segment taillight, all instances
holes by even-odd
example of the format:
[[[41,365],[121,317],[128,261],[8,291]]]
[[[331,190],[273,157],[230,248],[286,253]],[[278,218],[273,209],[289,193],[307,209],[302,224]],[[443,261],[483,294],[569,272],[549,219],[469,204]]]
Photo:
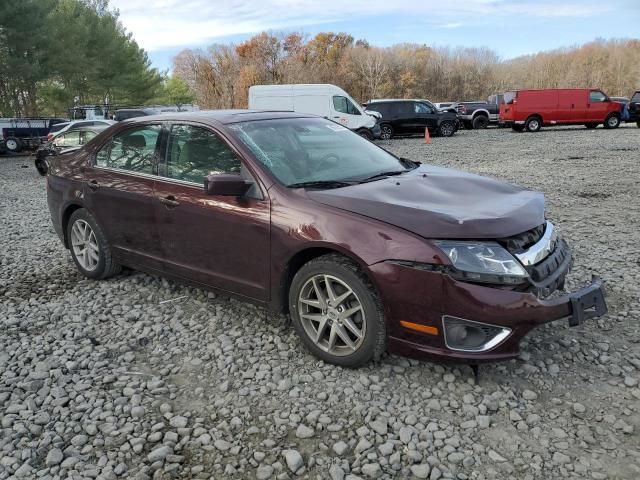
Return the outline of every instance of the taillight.
[[[51,141],[54,135],[53,133],[49,133],[47,136],[47,141]]]

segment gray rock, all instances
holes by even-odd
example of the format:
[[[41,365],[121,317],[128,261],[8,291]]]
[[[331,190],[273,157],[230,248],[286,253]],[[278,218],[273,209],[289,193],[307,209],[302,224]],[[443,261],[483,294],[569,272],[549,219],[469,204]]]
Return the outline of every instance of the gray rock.
[[[296,430],[296,434],[295,432],[296,437],[301,439],[305,439],[313,437],[315,433],[314,429],[310,428],[303,424],[300,424]]]
[[[361,466],[361,470],[364,475],[369,478],[379,478],[382,474],[382,470],[379,464],[375,463],[368,463]]]
[[[290,471],[294,473],[304,466],[304,461],[300,453],[296,450],[290,449],[283,452],[286,463]]]
[[[333,446],[333,450],[337,455],[341,456],[345,454],[348,450],[348,446],[345,442],[341,441],[337,441]]]
[[[345,476],[345,472],[342,469],[338,464],[335,463],[330,466],[329,471],[329,475],[331,479],[332,480],[344,480]]]
[[[498,463],[506,462],[508,460],[499,454],[493,450],[489,450],[488,455],[491,460]]]
[[[45,465],[49,467],[53,466],[58,465],[62,462],[64,458],[64,454],[61,450],[57,448],[52,448],[48,453],[45,460]]]
[[[257,468],[256,473],[256,479],[259,480],[267,480],[271,478],[274,472],[274,470],[272,466],[268,465],[262,465]]]
[[[158,447],[150,452],[147,457],[147,460],[152,463],[159,461],[163,461],[168,455],[172,454],[173,450],[171,447],[163,445]]]
[[[413,465],[410,468],[412,475],[420,479],[425,479],[429,478],[429,475],[431,470],[431,466],[427,463],[421,463],[423,464]]]
[[[219,439],[218,439],[214,441],[214,445],[217,450],[222,451],[227,451],[232,447],[231,443],[225,440]]]
[[[169,423],[172,427],[177,428],[184,428],[186,427],[188,423],[188,419],[182,416],[173,416],[169,421]]]

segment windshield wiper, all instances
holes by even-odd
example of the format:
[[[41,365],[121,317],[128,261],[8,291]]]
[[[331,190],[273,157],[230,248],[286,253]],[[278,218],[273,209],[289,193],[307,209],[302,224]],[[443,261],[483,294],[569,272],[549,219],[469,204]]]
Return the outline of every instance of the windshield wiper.
[[[342,181],[334,180],[321,180],[317,181],[311,181],[295,183],[287,185],[288,188],[315,188],[322,189],[339,188],[354,185],[355,182]]]
[[[360,181],[359,183],[364,183],[392,176],[400,175],[410,170],[403,170],[399,171],[395,171],[381,172],[366,178]]]

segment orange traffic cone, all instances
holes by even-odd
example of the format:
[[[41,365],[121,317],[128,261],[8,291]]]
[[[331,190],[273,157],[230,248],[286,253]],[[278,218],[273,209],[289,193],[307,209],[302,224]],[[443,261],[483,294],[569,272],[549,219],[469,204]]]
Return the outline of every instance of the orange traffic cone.
[[[431,140],[430,141],[430,136],[428,128],[425,128],[424,143],[426,144],[430,144]]]

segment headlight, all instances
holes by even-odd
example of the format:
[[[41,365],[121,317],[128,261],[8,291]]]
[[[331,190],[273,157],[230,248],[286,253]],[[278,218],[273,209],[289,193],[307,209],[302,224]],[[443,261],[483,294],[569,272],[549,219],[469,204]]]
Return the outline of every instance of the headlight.
[[[528,276],[527,272],[519,262],[506,250],[495,242],[452,241],[444,240],[434,242],[449,258],[455,268],[454,274],[464,280],[491,283],[500,283],[515,284],[522,283]]]

